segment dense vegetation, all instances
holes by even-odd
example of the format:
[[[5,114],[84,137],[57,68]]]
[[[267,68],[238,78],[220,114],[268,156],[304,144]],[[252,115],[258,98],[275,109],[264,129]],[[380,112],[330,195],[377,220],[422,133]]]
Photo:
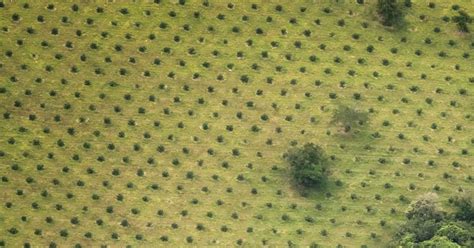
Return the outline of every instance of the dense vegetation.
[[[311,143],[309,143],[300,148],[293,148],[286,154],[286,158],[290,165],[293,176],[296,183],[305,187],[309,187],[321,185],[325,181],[327,176],[329,173],[329,160],[326,155],[323,149],[319,146],[315,145]]]
[[[357,0],[335,1],[278,1],[156,0],[143,2],[45,1],[0,1],[0,193],[0,247],[235,247],[379,247],[386,244],[437,244],[469,246],[472,221],[472,201],[465,195],[473,185],[474,107],[473,40],[471,16],[474,8],[470,1],[371,1]],[[426,193],[437,193],[434,201],[416,201]],[[419,209],[430,211],[428,216],[419,213]]]
[[[420,196],[413,204],[410,209],[406,214],[407,221],[401,228],[396,237],[397,244],[406,247],[461,247],[459,246],[472,247],[474,244],[474,232],[473,217],[474,211],[472,194],[453,200],[456,211],[449,214],[441,210],[437,202],[437,196],[433,193]]]
[[[403,18],[404,14],[400,4],[398,4],[396,0],[378,0],[377,5],[377,12],[380,16],[382,25],[391,26],[399,25],[403,22]]]

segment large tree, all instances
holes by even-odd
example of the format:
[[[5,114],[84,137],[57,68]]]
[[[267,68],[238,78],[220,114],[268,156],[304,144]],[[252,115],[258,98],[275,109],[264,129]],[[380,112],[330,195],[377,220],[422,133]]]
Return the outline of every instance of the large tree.
[[[410,209],[406,214],[407,221],[402,227],[399,233],[398,232],[399,237],[408,236],[414,242],[422,242],[430,239],[435,236],[436,232],[441,226],[445,218],[445,212],[438,208],[437,203],[437,198],[436,194],[429,193],[419,197],[413,204],[412,202]],[[406,239],[406,237],[401,239]]]

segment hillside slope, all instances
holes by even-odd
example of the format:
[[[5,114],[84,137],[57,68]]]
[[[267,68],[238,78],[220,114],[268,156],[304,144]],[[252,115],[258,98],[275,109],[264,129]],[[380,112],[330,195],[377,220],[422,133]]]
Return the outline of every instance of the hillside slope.
[[[376,247],[388,242],[401,221],[410,200],[423,193],[435,191],[443,201],[473,186],[474,104],[473,35],[459,33],[454,22],[442,20],[457,13],[451,8],[455,1],[436,1],[433,9],[423,0],[406,9],[406,24],[400,31],[380,26],[374,15],[374,5],[369,3],[316,1],[229,2],[217,1],[158,1],[147,3],[65,3],[61,1],[3,1],[0,10],[0,185],[2,204],[0,208],[0,243],[8,247],[31,246],[170,246],[262,246],[311,245],[357,247],[361,246]],[[332,170],[327,187],[302,194],[292,185],[288,167],[281,155],[290,148],[308,142],[319,144],[332,156]],[[357,136],[344,135],[330,123],[333,110],[343,104],[369,112],[369,125]],[[456,1],[464,9],[473,14],[469,1]]]

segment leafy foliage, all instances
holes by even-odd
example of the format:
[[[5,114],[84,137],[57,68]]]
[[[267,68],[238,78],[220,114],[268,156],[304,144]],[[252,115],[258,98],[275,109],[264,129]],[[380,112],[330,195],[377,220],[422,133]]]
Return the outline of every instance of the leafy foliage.
[[[420,245],[420,247],[431,248],[443,247],[444,248],[456,248],[460,247],[459,245],[451,241],[446,237],[442,236],[436,236],[431,239],[423,242]]]
[[[419,197],[417,201],[412,204],[409,211],[406,213],[407,221],[396,235],[397,244],[406,247],[460,247],[460,245],[470,247],[472,244],[471,240],[474,236],[470,233],[473,233],[473,226],[472,226],[466,222],[458,221],[457,222],[455,213],[453,219],[438,207],[436,202],[437,196],[433,192]]]
[[[438,222],[443,221],[445,213],[438,208],[436,204],[437,198],[436,194],[430,193],[422,196],[418,198],[416,202],[411,205],[411,209],[407,212],[406,216],[408,220],[418,221],[421,222],[431,220]]]
[[[377,13],[380,15],[381,19],[381,23],[386,26],[393,26],[401,24],[403,20],[403,13],[400,7],[397,3],[396,0],[378,0],[377,5]]]
[[[325,154],[324,150],[319,146],[315,145],[311,143],[307,143],[301,148],[296,148],[290,149],[286,155],[286,159],[289,163],[291,167],[293,177],[296,183],[305,187],[309,187],[321,184],[326,178],[328,174],[328,159]]]
[[[441,225],[441,223],[444,219],[445,214],[437,208],[436,203],[436,195],[432,194],[428,194],[420,197],[416,202],[411,205],[410,210],[406,214],[407,221],[401,228],[398,234],[400,240],[401,240],[405,243],[409,242],[416,243],[431,239],[435,234]]]
[[[454,204],[456,208],[456,213],[455,211],[454,216],[457,220],[469,222],[469,223],[474,224],[474,198],[472,195],[468,195],[463,197],[459,197],[455,199]]]
[[[449,223],[444,225],[436,232],[437,237],[438,236],[442,236],[447,238],[451,241],[459,244],[463,244],[469,240],[471,235],[470,235],[468,231],[458,225],[451,223]]]

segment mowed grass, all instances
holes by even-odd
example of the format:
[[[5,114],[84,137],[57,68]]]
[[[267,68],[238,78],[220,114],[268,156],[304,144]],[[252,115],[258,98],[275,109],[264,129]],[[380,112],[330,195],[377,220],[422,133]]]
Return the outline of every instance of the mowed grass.
[[[212,1],[162,1],[158,3],[67,3],[56,1],[4,1],[0,10],[0,113],[0,172],[1,176],[0,245],[17,247],[27,243],[33,246],[139,246],[263,246],[278,247],[294,245],[304,247],[314,243],[327,247],[384,246],[403,220],[409,201],[426,192],[436,192],[448,210],[447,199],[473,186],[473,83],[472,34],[459,34],[454,23],[442,21],[442,17],[456,15],[451,5],[458,4],[470,13],[473,9],[469,1],[434,1],[434,9],[422,0],[407,10],[406,25],[399,31],[384,28],[375,20],[373,3],[314,1],[234,2]],[[326,186],[303,194],[292,185],[289,169],[282,156],[287,149],[307,142],[319,143],[332,158],[332,173]],[[343,103],[369,112],[370,124],[357,136],[342,135],[330,123],[333,110]]]

